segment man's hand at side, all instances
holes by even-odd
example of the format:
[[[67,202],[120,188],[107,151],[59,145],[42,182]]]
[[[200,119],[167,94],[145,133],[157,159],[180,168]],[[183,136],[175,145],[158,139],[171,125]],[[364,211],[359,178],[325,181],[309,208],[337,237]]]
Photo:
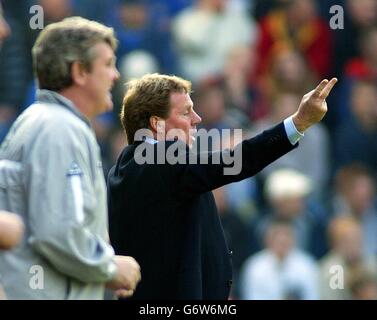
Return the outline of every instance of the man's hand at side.
[[[15,247],[21,242],[24,230],[24,224],[20,216],[16,214],[10,212],[4,211],[0,211],[0,250],[9,250]]]
[[[128,297],[132,295],[138,283],[141,279],[140,267],[134,258],[127,256],[115,256],[114,261],[116,263],[118,271],[113,280],[107,283],[107,287],[115,291],[115,295],[119,297]]]
[[[298,131],[302,133],[311,126],[317,123],[322,120],[328,110],[327,107],[326,99],[334,86],[338,80],[337,78],[333,78],[329,81],[326,79],[321,81],[321,82],[315,89],[304,95],[302,99],[298,109],[292,117],[292,119]]]

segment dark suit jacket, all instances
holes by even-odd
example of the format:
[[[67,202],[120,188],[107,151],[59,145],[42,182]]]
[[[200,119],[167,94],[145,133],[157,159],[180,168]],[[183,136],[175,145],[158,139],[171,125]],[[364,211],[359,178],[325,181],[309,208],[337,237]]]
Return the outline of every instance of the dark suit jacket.
[[[117,254],[133,256],[140,263],[142,278],[132,298],[139,299],[228,299],[232,279],[231,260],[211,190],[232,182],[238,181],[254,175],[270,163],[294,148],[287,138],[283,123],[249,140],[245,140],[232,151],[223,151],[222,154],[239,152],[242,145],[242,172],[237,175],[224,175],[223,170],[226,165],[222,162],[218,164],[137,164],[134,158],[140,156],[147,149],[157,155],[158,151],[164,153],[175,141],[167,141],[154,144],[142,143],[127,146],[121,154],[116,164],[109,172],[108,185],[110,240]],[[177,146],[187,160],[190,154],[188,147],[183,143],[176,142]]]

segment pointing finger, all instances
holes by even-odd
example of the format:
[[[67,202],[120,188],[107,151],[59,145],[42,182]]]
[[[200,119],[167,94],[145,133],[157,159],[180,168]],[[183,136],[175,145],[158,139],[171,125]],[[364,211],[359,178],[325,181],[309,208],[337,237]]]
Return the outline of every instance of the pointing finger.
[[[320,94],[320,98],[325,99],[326,99],[328,95],[329,95],[332,89],[337,82],[339,80],[336,78],[332,78],[326,85],[323,89]]]
[[[318,97],[320,97],[322,92],[328,83],[328,81],[329,80],[325,79],[320,82],[320,83],[314,90],[313,96]]]

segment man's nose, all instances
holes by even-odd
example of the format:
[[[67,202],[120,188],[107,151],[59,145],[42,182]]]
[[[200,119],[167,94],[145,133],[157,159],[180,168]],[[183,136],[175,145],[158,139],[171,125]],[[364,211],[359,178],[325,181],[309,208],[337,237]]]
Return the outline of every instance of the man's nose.
[[[114,67],[114,79],[112,80],[116,81],[119,80],[120,76],[120,73],[117,68]]]
[[[193,120],[192,118],[192,123],[195,125],[199,124],[202,120],[200,116],[194,111]]]

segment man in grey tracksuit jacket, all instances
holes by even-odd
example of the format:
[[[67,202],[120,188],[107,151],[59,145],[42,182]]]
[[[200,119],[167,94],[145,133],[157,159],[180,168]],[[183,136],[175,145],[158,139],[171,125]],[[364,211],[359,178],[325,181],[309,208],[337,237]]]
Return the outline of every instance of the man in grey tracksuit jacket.
[[[0,269],[3,276],[1,281],[9,299],[30,298],[55,299],[70,298],[99,299],[103,297],[103,284],[114,276],[116,269],[113,259],[114,253],[112,248],[107,242],[107,210],[105,185],[100,156],[100,151],[90,124],[78,111],[69,100],[50,90],[39,90],[37,102],[28,108],[17,120],[0,149],[0,209],[8,210],[20,214],[26,222],[24,242],[17,248],[0,256]]]
[[[107,216],[106,190],[99,149],[90,121],[100,114],[112,108],[110,89],[119,75],[115,65],[116,40],[112,29],[93,21],[78,17],[71,17],[49,25],[41,31],[33,48],[33,61],[38,83],[37,101],[25,110],[16,120],[0,147],[0,209],[16,213],[23,219],[25,226],[24,236],[19,246],[12,250],[0,253],[0,283],[9,299],[103,299],[106,284],[118,296],[125,297],[132,295],[140,278],[140,267],[132,257],[117,256],[110,245],[107,230],[108,225]]]

